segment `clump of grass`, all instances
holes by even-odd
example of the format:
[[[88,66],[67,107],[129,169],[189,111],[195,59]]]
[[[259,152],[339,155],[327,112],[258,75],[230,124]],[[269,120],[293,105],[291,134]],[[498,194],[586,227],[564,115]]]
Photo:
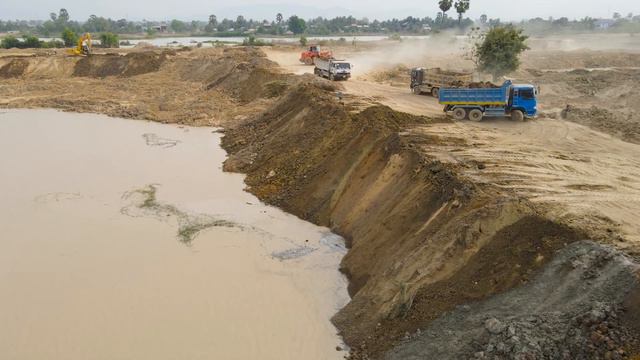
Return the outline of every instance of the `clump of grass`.
[[[210,219],[204,220],[197,220],[186,218],[187,222],[181,225],[178,230],[178,237],[181,242],[189,245],[200,232],[213,227],[237,227],[237,224],[228,221],[222,220]]]
[[[144,215],[151,215],[163,220],[171,216],[177,218],[178,226],[177,238],[182,243],[189,245],[197,236],[202,231],[212,227],[235,227],[242,228],[241,225],[225,220],[217,219],[210,215],[206,214],[190,214],[179,209],[173,205],[169,204],[162,204],[157,201],[157,185],[151,184],[142,188],[127,192],[123,196],[124,199],[130,199],[132,195],[137,194],[141,196],[141,200],[132,206],[124,207],[121,211],[122,214],[135,217],[142,216],[131,210],[136,208],[145,210]]]
[[[147,185],[145,188],[136,190],[136,192],[144,196],[144,200],[138,207],[145,208],[152,208],[158,206],[157,201],[156,195],[157,191],[157,187],[154,185]]]

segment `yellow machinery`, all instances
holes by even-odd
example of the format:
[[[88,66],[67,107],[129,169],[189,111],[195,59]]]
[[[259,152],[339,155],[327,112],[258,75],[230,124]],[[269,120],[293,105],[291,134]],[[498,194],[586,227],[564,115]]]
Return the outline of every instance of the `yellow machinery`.
[[[68,50],[68,53],[72,55],[83,55],[87,56],[91,54],[92,50],[92,44],[91,37],[90,33],[86,33],[78,39],[77,46]]]

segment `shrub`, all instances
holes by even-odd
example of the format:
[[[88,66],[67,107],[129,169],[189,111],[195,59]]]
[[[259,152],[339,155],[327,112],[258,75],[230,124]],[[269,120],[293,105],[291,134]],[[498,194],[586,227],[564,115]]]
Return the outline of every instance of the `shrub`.
[[[117,34],[113,34],[113,33],[108,32],[106,33],[102,33],[100,36],[101,46],[105,48],[118,48],[119,46],[119,38]]]
[[[78,40],[78,36],[77,35],[74,31],[69,28],[65,28],[61,35],[61,37],[66,47],[71,47],[75,46]]]
[[[38,37],[30,35],[25,35],[23,39],[23,44],[22,44],[24,48],[40,48],[42,47],[42,43],[38,38]]]
[[[0,43],[0,47],[7,49],[13,48],[17,48],[21,47],[21,42],[14,36],[9,35],[5,37],[4,37]]]

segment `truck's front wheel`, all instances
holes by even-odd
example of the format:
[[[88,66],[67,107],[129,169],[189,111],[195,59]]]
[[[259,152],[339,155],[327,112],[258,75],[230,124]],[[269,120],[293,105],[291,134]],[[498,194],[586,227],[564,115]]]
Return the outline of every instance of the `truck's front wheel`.
[[[484,116],[482,111],[478,109],[474,109],[469,112],[469,119],[472,121],[478,122],[482,120],[483,116]]]
[[[420,86],[415,86],[412,88],[412,92],[417,95],[420,95],[421,94],[421,90]]]
[[[460,121],[465,119],[467,114],[465,109],[463,108],[455,108],[453,112],[453,118],[456,120]]]
[[[435,87],[431,89],[431,95],[435,98],[439,98],[439,88]]]
[[[522,111],[520,110],[513,110],[511,113],[511,120],[519,122],[524,121],[524,115]]]

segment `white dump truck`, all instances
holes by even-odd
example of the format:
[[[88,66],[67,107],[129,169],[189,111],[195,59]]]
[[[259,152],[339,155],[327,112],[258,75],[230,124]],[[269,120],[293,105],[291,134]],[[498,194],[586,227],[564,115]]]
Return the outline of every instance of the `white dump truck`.
[[[314,73],[316,75],[327,78],[331,80],[348,80],[351,76],[351,71],[352,65],[348,62],[343,60],[331,59],[324,59],[317,56],[314,60],[314,66],[315,64]]]

